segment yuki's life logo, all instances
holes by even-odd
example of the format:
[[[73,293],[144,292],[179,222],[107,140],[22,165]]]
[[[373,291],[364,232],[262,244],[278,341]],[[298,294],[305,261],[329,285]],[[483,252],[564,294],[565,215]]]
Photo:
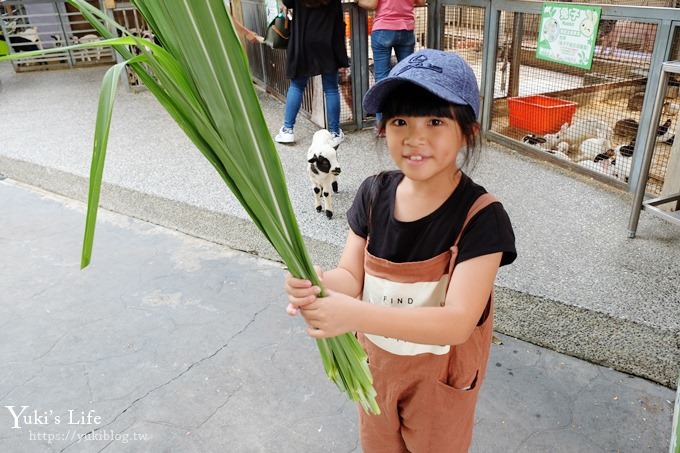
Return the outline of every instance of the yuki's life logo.
[[[21,429],[25,426],[34,426],[57,425],[64,423],[70,425],[97,425],[101,424],[102,420],[101,416],[97,415],[95,410],[81,411],[69,409],[65,415],[55,414],[53,410],[48,410],[40,411],[36,409],[31,410],[29,406],[4,406],[7,410],[12,418],[11,429]]]

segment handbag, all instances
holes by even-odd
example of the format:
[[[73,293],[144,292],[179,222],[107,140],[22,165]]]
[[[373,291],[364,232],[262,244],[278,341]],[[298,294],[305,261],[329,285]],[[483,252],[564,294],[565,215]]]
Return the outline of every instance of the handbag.
[[[286,49],[288,44],[290,33],[290,20],[287,14],[283,12],[279,12],[279,14],[271,21],[266,30],[264,42],[274,49]]]

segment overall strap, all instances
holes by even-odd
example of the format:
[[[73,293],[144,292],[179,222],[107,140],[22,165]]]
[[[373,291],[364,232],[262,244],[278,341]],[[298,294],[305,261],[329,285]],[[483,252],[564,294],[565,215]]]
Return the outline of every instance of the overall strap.
[[[482,209],[494,202],[498,201],[495,196],[489,193],[484,193],[476,199],[469,209],[463,224],[458,234],[454,243],[450,249],[451,253],[448,272],[450,277],[453,272],[458,251],[458,244],[470,220]]]
[[[489,193],[484,193],[476,199],[468,211],[468,212],[462,227],[455,241],[454,242],[453,247],[457,247],[458,244],[469,222],[478,212],[486,207],[492,203],[498,201],[495,196]]]
[[[451,278],[455,266],[455,262],[458,252],[458,243],[469,222],[478,212],[492,203],[498,201],[495,196],[489,193],[484,193],[474,201],[468,212],[463,225],[451,249],[451,256],[449,264],[449,278]],[[489,317],[491,313],[491,309],[493,297],[493,292],[477,324],[477,327],[483,325]]]

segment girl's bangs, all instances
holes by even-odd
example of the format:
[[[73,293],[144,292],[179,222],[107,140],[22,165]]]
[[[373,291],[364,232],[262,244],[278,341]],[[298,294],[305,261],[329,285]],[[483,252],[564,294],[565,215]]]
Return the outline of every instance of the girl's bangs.
[[[411,83],[405,83],[393,89],[383,102],[381,107],[381,111],[383,118],[391,118],[401,116],[428,116],[443,117],[455,119],[451,104],[428,91],[423,88]]]

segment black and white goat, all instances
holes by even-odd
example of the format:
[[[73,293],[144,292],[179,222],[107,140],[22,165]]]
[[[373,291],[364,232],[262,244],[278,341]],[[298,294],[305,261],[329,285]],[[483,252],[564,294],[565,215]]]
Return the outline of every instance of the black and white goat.
[[[337,158],[336,147],[332,146],[333,138],[329,131],[323,129],[316,132],[313,137],[312,143],[307,154],[308,167],[307,168],[309,177],[312,184],[316,202],[316,208],[317,212],[325,211],[326,216],[330,219],[333,215],[332,200],[332,191],[337,193],[337,184],[336,177],[340,174],[341,170]]]
[[[628,182],[632,166],[632,158],[635,147],[635,140],[633,139],[628,145],[620,145],[615,148],[615,153],[613,163],[615,165],[616,171],[615,177],[624,182]]]
[[[542,137],[538,136],[534,134],[528,134],[528,135],[523,136],[522,141],[530,145],[534,145],[539,147],[543,144],[546,143],[546,139]]]

